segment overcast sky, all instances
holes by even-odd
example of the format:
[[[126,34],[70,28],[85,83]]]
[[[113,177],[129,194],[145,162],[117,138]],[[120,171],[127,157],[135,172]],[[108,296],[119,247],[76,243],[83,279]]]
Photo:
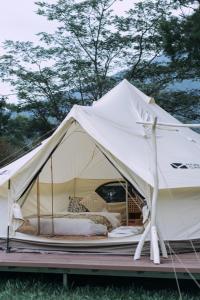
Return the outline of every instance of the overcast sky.
[[[56,27],[55,23],[47,21],[45,17],[39,16],[35,13],[37,6],[34,4],[35,0],[0,0],[0,55],[3,54],[3,50],[2,45],[3,41],[8,40],[30,41],[37,42],[38,38],[36,36],[37,33],[43,31],[49,32],[53,32]],[[120,15],[126,10],[130,8],[138,0],[122,0],[124,1],[119,1],[115,8],[116,13]],[[0,95],[10,93],[10,86],[0,83]],[[48,0],[49,3],[56,2],[56,0]],[[11,101],[15,100],[12,96]]]

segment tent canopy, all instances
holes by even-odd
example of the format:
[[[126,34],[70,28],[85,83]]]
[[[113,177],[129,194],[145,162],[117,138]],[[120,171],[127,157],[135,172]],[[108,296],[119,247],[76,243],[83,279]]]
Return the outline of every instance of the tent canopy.
[[[51,156],[53,166],[54,182],[59,184],[76,178],[85,179],[119,179],[125,177],[141,191],[145,191],[145,185],[154,186],[152,171],[152,159],[151,128],[146,128],[137,122],[153,121],[154,117],[158,117],[158,122],[171,123],[180,123],[156,104],[154,100],[141,92],[127,81],[123,81],[90,107],[75,106],[53,134],[38,147],[21,158],[0,170],[0,186],[6,188],[8,180],[12,180],[13,196],[16,200],[21,196],[36,176],[40,173],[40,182],[49,183],[51,179]],[[158,167],[159,177],[159,189],[191,187],[198,187],[200,175],[200,138],[198,134],[187,128],[158,128],[157,133]]]

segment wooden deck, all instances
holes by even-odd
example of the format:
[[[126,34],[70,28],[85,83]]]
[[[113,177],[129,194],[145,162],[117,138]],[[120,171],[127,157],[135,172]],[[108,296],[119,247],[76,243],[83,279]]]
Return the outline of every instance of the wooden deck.
[[[176,273],[177,277],[181,279],[200,279],[200,258],[198,253],[179,254],[179,255],[171,257],[162,260],[160,265],[155,265],[150,261],[148,257],[144,257],[140,260],[134,261],[132,256],[122,256],[82,254],[46,253],[6,253],[0,250],[0,271],[23,272],[57,273],[63,274],[64,282],[65,283],[68,274],[106,275],[111,276],[149,277],[156,278],[174,278]]]

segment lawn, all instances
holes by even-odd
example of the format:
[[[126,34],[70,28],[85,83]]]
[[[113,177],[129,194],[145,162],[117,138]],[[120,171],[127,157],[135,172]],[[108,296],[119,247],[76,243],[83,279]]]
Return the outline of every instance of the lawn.
[[[75,283],[71,282],[69,289],[64,289],[62,286],[61,278],[52,277],[48,279],[47,277],[44,278],[36,274],[32,277],[31,275],[23,275],[9,276],[1,272],[0,277],[0,299],[5,300],[27,300],[31,299],[44,300],[46,299],[51,300],[93,300],[130,300],[128,299],[137,300],[199,300],[200,298],[200,293],[196,287],[187,281],[183,283],[181,289],[184,288],[181,292],[182,298],[180,298],[174,280],[172,285],[167,281],[163,281],[155,280],[152,285],[148,280],[143,281],[141,278],[139,283],[132,283],[122,280],[121,284],[108,278],[102,278],[103,284],[98,282],[91,281],[90,287],[87,279],[86,282],[80,281],[76,279]],[[185,289],[188,284],[188,289]]]

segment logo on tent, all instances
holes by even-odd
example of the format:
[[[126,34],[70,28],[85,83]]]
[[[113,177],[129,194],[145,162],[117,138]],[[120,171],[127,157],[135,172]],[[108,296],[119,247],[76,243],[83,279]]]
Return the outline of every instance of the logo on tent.
[[[172,163],[171,166],[176,169],[188,169],[188,168],[186,164],[178,163]]]
[[[171,166],[176,169],[200,169],[200,164],[192,163],[185,163],[187,164],[179,163],[172,163]]]

